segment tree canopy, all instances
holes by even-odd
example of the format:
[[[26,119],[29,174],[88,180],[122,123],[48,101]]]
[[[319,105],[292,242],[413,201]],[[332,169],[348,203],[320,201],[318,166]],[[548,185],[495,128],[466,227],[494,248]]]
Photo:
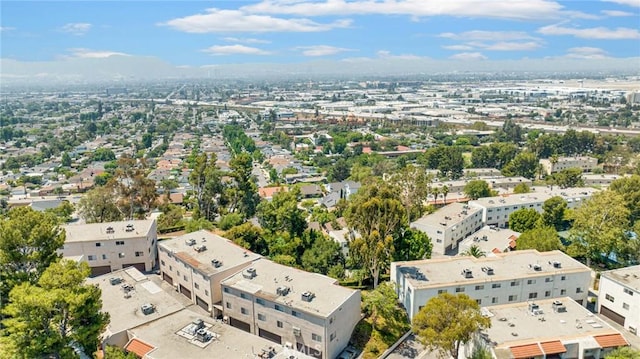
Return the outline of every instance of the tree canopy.
[[[464,186],[464,191],[465,195],[473,200],[484,197],[490,197],[494,194],[489,185],[485,180],[471,180]]]
[[[523,232],[517,240],[517,250],[531,249],[535,249],[541,252],[546,251],[559,250],[563,250],[564,247],[558,236],[556,231],[553,227],[547,226],[540,227],[537,227]]]
[[[509,215],[509,228],[517,232],[524,232],[532,229],[536,227],[541,220],[541,216],[535,209],[531,208],[524,208],[516,210]]]
[[[490,319],[482,315],[478,303],[465,294],[457,294],[443,293],[431,298],[413,319],[412,326],[414,332],[422,343],[429,348],[438,351],[441,357],[450,356],[457,359],[460,348],[471,340],[475,332],[491,326]]]
[[[543,211],[541,219],[543,225],[552,227],[559,231],[564,230],[566,225],[566,221],[565,216],[567,209],[567,203],[561,196],[556,196],[548,199],[544,202],[542,207]]]

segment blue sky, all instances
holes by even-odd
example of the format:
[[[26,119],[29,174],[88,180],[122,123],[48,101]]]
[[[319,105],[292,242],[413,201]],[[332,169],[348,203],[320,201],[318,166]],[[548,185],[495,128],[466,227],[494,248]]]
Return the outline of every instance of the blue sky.
[[[545,58],[591,59],[640,57],[640,0],[575,1],[525,0],[319,0],[169,1],[19,1],[3,0],[0,4],[1,24],[1,58],[23,61],[61,61],[71,58],[100,58],[116,55],[151,56],[175,65],[199,66],[213,64],[250,63],[295,63],[320,59],[334,60],[396,58],[418,58],[468,60],[489,60]]]

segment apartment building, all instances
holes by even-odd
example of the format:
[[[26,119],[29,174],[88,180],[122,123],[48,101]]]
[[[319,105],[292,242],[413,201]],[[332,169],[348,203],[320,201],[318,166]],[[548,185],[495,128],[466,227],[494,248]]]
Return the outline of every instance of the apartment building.
[[[562,189],[558,188],[536,187],[532,187],[532,192],[525,194],[516,194],[508,196],[501,196],[481,198],[474,200],[468,202],[471,207],[482,209],[482,220],[486,225],[504,228],[508,226],[509,215],[514,212],[520,209],[527,209],[532,208],[539,212],[543,212],[543,205],[546,200],[556,196],[562,197],[567,203],[568,208],[576,208],[598,191],[597,189],[585,187],[568,188]]]
[[[262,257],[235,244],[229,240],[205,230],[200,230],[173,239],[160,242],[158,247],[161,277],[194,303],[215,316],[222,315],[222,296],[220,283],[224,279],[240,271]]]
[[[91,270],[91,275],[95,276],[132,266],[143,272],[150,271],[156,266],[157,250],[157,228],[155,219],[137,220],[101,223],[64,225],[63,227],[66,232],[66,239],[63,247],[60,251],[64,257],[74,257],[87,262]]]
[[[546,174],[548,175],[565,170],[571,168],[580,168],[584,172],[590,172],[594,169],[598,167],[598,162],[597,158],[586,156],[577,156],[573,157],[559,157],[556,159],[540,159],[539,163],[543,168]]]
[[[568,297],[553,299],[549,299],[507,304],[482,308],[483,313],[491,319],[491,327],[483,331],[480,335],[486,347],[491,350],[494,358],[534,359],[586,359],[590,358],[597,359],[603,358],[617,347],[629,345],[621,333]]]
[[[461,203],[452,203],[433,213],[424,216],[411,223],[409,227],[423,232],[427,234],[431,240],[433,245],[432,252],[436,254],[445,254],[457,248],[458,243],[466,237],[477,231],[483,226],[482,209],[478,207],[471,206]]]
[[[253,263],[252,266],[222,281],[224,312],[224,320],[233,326],[314,357],[333,359],[347,346],[354,327],[360,319],[360,291],[340,287],[335,279],[315,273],[311,273],[278,264],[264,258]]]
[[[586,306],[587,293],[591,282],[591,270],[579,262],[559,251],[541,252],[534,250],[523,250],[504,253],[499,253],[489,257],[477,258],[466,256],[448,257],[416,261],[396,262],[391,263],[391,280],[395,281],[399,300],[407,310],[409,318],[413,318],[429,299],[443,292],[454,293],[465,293],[483,306],[522,302],[531,300],[569,297]]]
[[[517,240],[520,235],[520,233],[507,229],[486,226],[466,238],[459,244],[459,254],[469,250],[472,246],[476,246],[488,256],[494,255],[498,253],[508,252],[514,250],[517,244]]]
[[[483,178],[479,178],[486,181],[493,190],[507,192],[512,192],[517,185],[521,184],[525,184],[530,187],[532,184],[532,180],[522,177],[501,177]]]
[[[602,273],[599,284],[598,307],[598,312],[606,316],[622,326],[635,335],[639,335],[638,329],[640,328],[640,265],[607,271]]]
[[[629,175],[606,174],[582,174],[582,180],[585,186],[595,186],[603,188],[608,188],[611,183],[616,180],[622,178],[626,177]]]

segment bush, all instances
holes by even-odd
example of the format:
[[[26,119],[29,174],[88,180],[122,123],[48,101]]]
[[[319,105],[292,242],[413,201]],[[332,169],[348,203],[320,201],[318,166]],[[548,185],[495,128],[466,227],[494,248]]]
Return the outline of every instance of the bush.
[[[236,213],[231,213],[222,217],[220,221],[219,222],[219,228],[225,231],[243,223],[243,218],[240,214]]]

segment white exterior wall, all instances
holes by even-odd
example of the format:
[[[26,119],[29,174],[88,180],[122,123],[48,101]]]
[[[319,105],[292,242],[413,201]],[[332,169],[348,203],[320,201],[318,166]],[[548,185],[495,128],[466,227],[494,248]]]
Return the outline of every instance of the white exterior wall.
[[[433,245],[432,252],[440,254],[444,254],[448,248],[456,248],[458,243],[469,235],[481,228],[483,224],[482,211],[477,211],[474,207],[468,211],[475,212],[468,216],[461,219],[454,223],[447,222],[446,227],[434,220],[434,223],[425,223],[415,222],[410,226],[427,234],[431,240]]]
[[[95,267],[110,266],[112,271],[124,268],[124,265],[144,263],[144,271],[152,271],[156,263],[157,251],[157,240],[156,223],[154,220],[149,232],[145,234],[133,235],[129,238],[123,238],[103,240],[92,240],[69,242],[66,241],[61,252],[64,257],[82,256],[90,267]],[[90,238],[91,234],[86,234]]]
[[[483,209],[483,219],[486,225],[492,226],[497,226],[501,228],[505,228],[508,227],[509,215],[514,212],[520,209],[527,209],[532,208],[541,213],[544,201],[529,202],[512,205],[507,205],[506,203],[502,203],[498,200],[491,206],[483,206],[470,201],[470,204]]]
[[[416,289],[392,266],[391,279],[396,281],[396,289],[399,300],[406,308],[409,318],[413,318],[430,299],[438,295],[441,290],[452,294],[463,293],[476,300],[480,300],[480,306],[486,306],[529,301],[529,293],[537,293],[537,297],[531,299],[543,299],[569,297],[586,306],[588,292],[591,280],[591,274],[587,271],[576,273],[557,274],[549,273],[505,280],[494,281],[489,278],[482,282],[475,281],[469,284],[459,283],[453,283],[430,287]],[[457,292],[456,288],[464,288],[464,292]],[[452,276],[460,276],[460,273],[452,273]],[[534,283],[528,284],[528,280],[534,280]],[[518,285],[511,285],[515,281]],[[580,287],[580,292],[576,291]],[[565,279],[561,280],[563,275]]]
[[[542,159],[538,162],[543,166],[547,175],[565,170],[571,168],[580,168],[584,172],[589,172],[597,167],[597,159],[590,157],[559,157],[557,163],[553,164],[551,163],[550,159]]]
[[[598,312],[601,312],[602,306],[604,306],[625,318],[624,324],[624,328],[631,331],[635,328],[636,335],[640,335],[640,292],[614,280],[603,274],[600,279],[598,301]],[[640,276],[640,269],[638,273]]]

